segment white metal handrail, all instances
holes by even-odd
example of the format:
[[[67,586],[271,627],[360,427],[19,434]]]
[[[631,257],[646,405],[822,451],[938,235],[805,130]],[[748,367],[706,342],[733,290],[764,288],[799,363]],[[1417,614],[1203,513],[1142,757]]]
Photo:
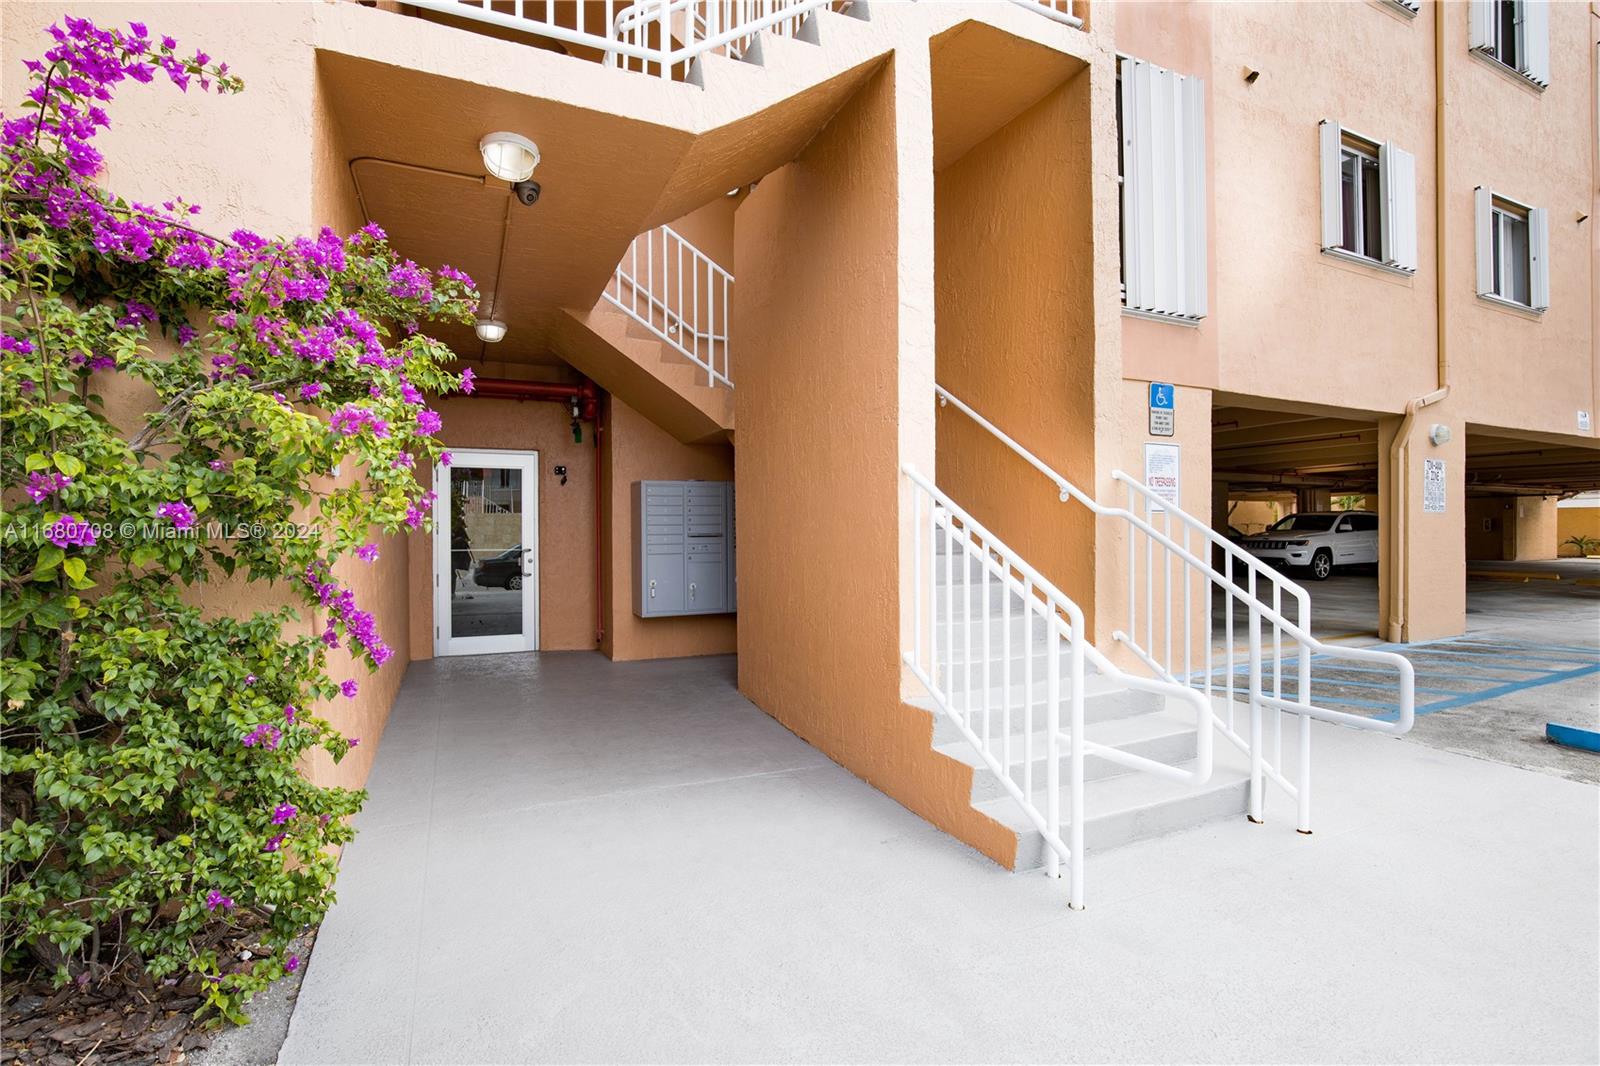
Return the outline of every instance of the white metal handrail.
[[[1012,2],[1031,10],[1036,11],[1055,21],[1077,28],[1083,28],[1083,19],[1077,14],[1078,6],[1077,0],[1012,0]]]
[[[1108,506],[1093,499],[943,387],[934,386],[940,405],[950,403],[1055,484],[1062,502],[1075,501],[1099,517],[1125,523],[1128,530],[1128,627],[1113,633],[1157,678],[1195,685],[1192,583],[1199,581],[1204,588],[1204,670],[1198,687],[1211,699],[1222,701],[1222,715],[1213,711],[1219,731],[1251,760],[1250,815],[1259,822],[1263,816],[1265,781],[1271,779],[1296,801],[1299,830],[1310,832],[1310,718],[1391,734],[1405,734],[1414,723],[1414,670],[1408,659],[1395,653],[1324,643],[1310,633],[1310,599],[1305,590],[1125,473],[1114,470],[1113,478],[1127,486],[1129,507]],[[1380,664],[1396,671],[1398,707],[1394,722],[1321,707],[1313,701],[1311,667],[1312,655]],[[1282,772],[1282,713],[1273,715],[1273,757],[1267,758],[1263,733],[1265,709],[1298,715],[1298,776],[1291,782]],[[1248,737],[1239,734],[1234,716],[1238,650],[1234,644],[1233,621],[1236,605],[1247,611],[1245,696],[1249,710]],[[1214,597],[1220,589],[1226,608],[1223,658],[1226,685],[1215,685],[1213,663]],[[1174,561],[1182,571],[1180,650],[1174,653]],[[1191,534],[1224,553],[1223,570],[1190,551]],[[1286,678],[1283,666],[1286,640],[1295,656],[1296,669]],[[1270,669],[1264,662],[1263,623],[1271,627]],[[1296,603],[1296,619],[1286,618],[1282,611],[1285,594]],[[1258,576],[1271,586],[1271,602],[1258,593]],[[1234,580],[1235,560],[1244,565],[1244,589]],[[1138,639],[1141,599],[1143,603],[1144,640]],[[1135,495],[1143,502],[1143,517],[1132,510]],[[1156,640],[1156,617],[1162,620],[1163,640]],[[1175,519],[1180,525],[1180,540],[1171,535]],[[1143,540],[1143,569],[1139,568],[1140,536]],[[1158,569],[1154,552],[1158,545],[1163,555]],[[1163,595],[1159,611],[1156,598],[1158,584]],[[1160,513],[1163,529],[1151,519]]]
[[[677,47],[654,63],[634,64],[627,53],[620,51],[607,59],[610,64],[668,77],[680,63],[687,77],[687,67],[695,58],[708,52],[741,58],[762,30],[777,36],[797,37],[807,17],[816,9],[847,10],[852,0],[666,0],[643,0],[617,14],[612,37],[634,49],[648,48],[653,28],[656,41],[680,40]]]
[[[707,373],[706,385],[733,388],[729,342],[734,277],[670,227],[664,225],[635,238],[602,296]]]
[[[1212,715],[1208,699],[1187,685],[1127,675],[1103,656],[1088,638],[1081,608],[910,465],[901,468],[911,485],[914,530],[913,625],[903,660],[1039,833],[1046,847],[1047,873],[1058,877],[1060,860],[1069,862],[1069,904],[1081,908],[1084,901],[1084,758],[1088,755],[1187,784],[1204,784],[1213,768]],[[1196,717],[1196,752],[1193,767],[1185,769],[1088,740],[1083,723],[1087,665],[1124,687],[1189,702]],[[1045,684],[1042,731],[1035,719],[1034,634],[1037,627],[1043,639]],[[1062,839],[1060,762],[1065,749],[1068,760],[1067,840]],[[1016,641],[1023,673],[1020,691],[1013,686],[1013,616],[1023,631]],[[990,611],[995,578],[1001,599],[999,648],[994,639],[995,618]],[[942,598],[937,544],[942,536],[945,544]],[[1044,781],[1036,781],[1036,756],[1045,760]],[[973,568],[981,572],[981,593],[973,591]],[[1022,757],[1019,772],[1013,759],[1014,746]],[[1066,728],[1060,720],[1064,700],[1067,708]]]
[[[822,7],[848,8],[844,0],[580,0],[576,3],[542,0],[412,0],[415,7],[480,22],[596,51],[606,65],[678,81],[686,78],[695,59],[709,52],[742,55],[756,35],[764,31],[794,37],[808,14]]]

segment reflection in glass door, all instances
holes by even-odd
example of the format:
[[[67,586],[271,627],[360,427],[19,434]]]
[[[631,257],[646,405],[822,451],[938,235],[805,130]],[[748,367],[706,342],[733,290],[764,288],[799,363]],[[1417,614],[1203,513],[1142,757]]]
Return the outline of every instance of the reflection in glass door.
[[[452,655],[531,650],[538,647],[537,452],[455,451],[451,467],[436,466],[434,483],[437,496],[434,537],[435,605],[435,655]]]

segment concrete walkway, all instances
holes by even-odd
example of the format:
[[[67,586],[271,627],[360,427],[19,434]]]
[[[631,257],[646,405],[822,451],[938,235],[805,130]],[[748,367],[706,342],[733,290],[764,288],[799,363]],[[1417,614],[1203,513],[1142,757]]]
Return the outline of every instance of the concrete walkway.
[[[1372,1061],[1595,1062],[1600,1055],[1600,938],[1596,910],[1600,814],[1595,787],[1369,734],[1317,727],[1316,836],[1295,835],[1281,796],[1269,801],[1266,827],[1235,819],[1089,858],[1087,912],[1068,912],[1062,883],[1004,872],[837,767],[737,695],[729,658],[615,665],[589,653],[445,659],[413,665],[379,753],[359,837],[345,852],[337,905],[322,928],[280,1059],[283,1063],[520,1062]]]

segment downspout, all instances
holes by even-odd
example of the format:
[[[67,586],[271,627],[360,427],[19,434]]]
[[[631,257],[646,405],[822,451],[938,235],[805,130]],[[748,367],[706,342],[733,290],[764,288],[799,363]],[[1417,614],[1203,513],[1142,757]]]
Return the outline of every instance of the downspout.
[[[1388,450],[1391,474],[1390,507],[1390,572],[1391,606],[1386,637],[1390,643],[1405,643],[1409,624],[1406,567],[1410,542],[1406,508],[1410,495],[1409,437],[1417,411],[1444,400],[1450,393],[1446,298],[1448,294],[1446,159],[1445,3],[1439,2],[1433,6],[1435,87],[1435,159],[1436,389],[1407,403],[1401,424]]]

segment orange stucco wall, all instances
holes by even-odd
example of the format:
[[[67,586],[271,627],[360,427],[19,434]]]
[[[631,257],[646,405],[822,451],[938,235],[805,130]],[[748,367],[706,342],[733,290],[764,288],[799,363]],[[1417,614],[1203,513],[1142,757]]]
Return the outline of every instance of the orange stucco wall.
[[[1575,556],[1579,554],[1577,547],[1565,543],[1570,538],[1580,536],[1600,541],[1600,505],[1586,507],[1561,507],[1557,509],[1556,532],[1559,554],[1565,556]]]
[[[606,400],[601,452],[603,547],[602,571],[606,576],[604,595],[606,623],[601,649],[615,661],[730,653],[736,651],[736,615],[722,615],[643,619],[633,614],[633,587],[631,501],[632,484],[641,480],[695,480],[725,481],[734,479],[734,455],[731,445],[684,445],[614,396]]]
[[[903,65],[927,59],[902,55],[871,79],[794,161],[765,178],[739,209],[736,237],[740,287],[734,333],[740,340],[740,377],[736,392],[738,440],[739,685],[753,702],[843,765],[917,812],[1009,864],[1015,840],[969,806],[970,771],[932,752],[930,718],[900,702],[899,627],[901,532],[897,442],[902,415],[900,306],[903,227],[931,227],[931,214],[904,214],[895,134],[926,139],[930,130],[926,74],[896,78]],[[916,404],[924,412],[932,399],[921,389]],[[906,178],[927,185],[928,174]]]
[[[1089,208],[1088,75],[1083,71],[936,174],[935,180],[937,381],[1074,483],[1093,484],[1095,399],[1093,382],[1092,217]],[[1091,615],[1095,521],[1082,506],[1061,503],[1054,485],[956,408],[944,407],[938,413],[938,484]]]

